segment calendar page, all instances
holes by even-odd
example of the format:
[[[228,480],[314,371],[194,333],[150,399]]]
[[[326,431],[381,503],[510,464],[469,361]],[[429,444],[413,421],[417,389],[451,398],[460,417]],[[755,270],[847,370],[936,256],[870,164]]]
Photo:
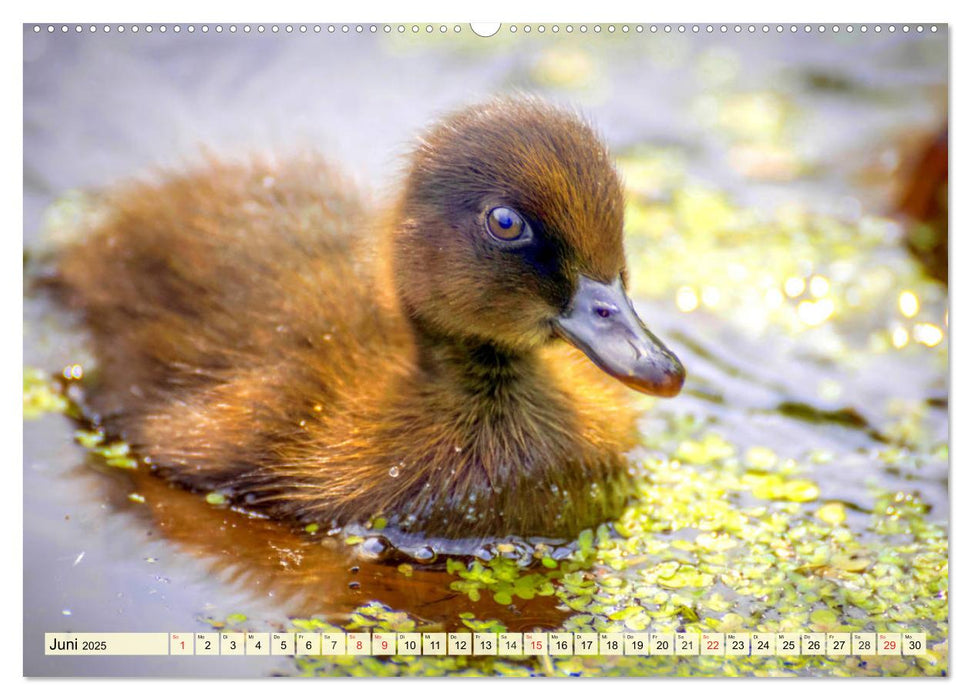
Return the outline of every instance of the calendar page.
[[[23,379],[24,675],[103,677],[437,676],[518,677],[940,677],[949,675],[949,27],[947,23],[387,22],[25,22],[23,39]]]

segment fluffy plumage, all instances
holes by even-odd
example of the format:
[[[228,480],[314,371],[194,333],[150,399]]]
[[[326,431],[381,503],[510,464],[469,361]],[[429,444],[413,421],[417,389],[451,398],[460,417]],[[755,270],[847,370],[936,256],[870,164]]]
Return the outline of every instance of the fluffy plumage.
[[[531,100],[505,99],[457,112],[430,129],[412,154],[398,199],[381,217],[318,158],[308,157],[278,164],[213,162],[190,173],[115,189],[102,197],[106,216],[80,242],[59,253],[57,285],[66,303],[81,312],[92,333],[102,370],[86,391],[94,417],[148,458],[161,475],[193,489],[225,491],[245,506],[297,523],[341,524],[382,515],[395,529],[440,536],[569,535],[617,515],[630,490],[624,453],[634,444],[634,417],[622,388],[556,335],[556,318],[569,307],[580,274],[603,282],[626,277],[622,242],[623,206],[621,186],[606,150],[591,128],[576,117]],[[512,206],[529,219],[535,239],[527,246],[499,246],[483,228],[484,213],[497,206]]]

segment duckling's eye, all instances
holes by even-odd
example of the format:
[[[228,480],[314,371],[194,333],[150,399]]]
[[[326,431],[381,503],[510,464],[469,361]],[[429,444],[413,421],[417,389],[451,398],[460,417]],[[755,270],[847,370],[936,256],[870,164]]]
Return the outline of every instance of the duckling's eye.
[[[519,213],[509,207],[497,207],[488,212],[487,219],[487,224],[490,234],[501,241],[514,241],[528,235],[530,231],[527,223]]]

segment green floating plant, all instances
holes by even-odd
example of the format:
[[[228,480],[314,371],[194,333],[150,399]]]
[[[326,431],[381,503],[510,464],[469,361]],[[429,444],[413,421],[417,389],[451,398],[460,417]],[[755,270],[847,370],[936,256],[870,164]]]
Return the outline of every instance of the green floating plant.
[[[25,420],[34,419],[49,413],[65,413],[68,409],[70,404],[68,400],[62,393],[59,386],[53,380],[49,373],[35,368],[25,367],[23,371],[23,416]]]
[[[749,676],[812,675],[939,675],[947,673],[948,589],[947,539],[944,527],[927,519],[928,508],[914,493],[876,492],[869,521],[851,528],[843,504],[803,498],[817,487],[813,480],[752,471],[752,460],[737,461],[738,449],[726,449],[697,423],[693,443],[709,446],[703,463],[688,464],[675,460],[652,459],[635,502],[613,526],[584,531],[575,542],[572,556],[557,562],[540,559],[527,566],[501,556],[489,561],[449,559],[450,588],[477,602],[486,594],[502,605],[515,605],[536,596],[553,596],[568,615],[561,629],[580,632],[885,631],[925,630],[929,651],[919,657],[573,657],[461,658],[422,657],[299,659],[298,673],[318,675],[668,675]],[[407,614],[374,602],[357,609],[339,630],[416,630],[421,623]],[[478,620],[471,611],[459,614],[460,625],[471,631],[505,631],[505,620]]]

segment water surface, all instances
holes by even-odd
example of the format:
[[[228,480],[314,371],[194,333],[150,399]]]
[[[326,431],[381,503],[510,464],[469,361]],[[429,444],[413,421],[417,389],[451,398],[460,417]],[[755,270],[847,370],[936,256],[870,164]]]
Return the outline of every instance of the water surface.
[[[640,313],[685,362],[690,378],[680,398],[644,404],[644,444],[632,457],[646,485],[622,522],[587,536],[572,560],[510,573],[501,560],[476,564],[440,556],[433,567],[368,560],[349,536],[306,536],[171,487],[146,473],[110,467],[75,441],[78,424],[57,412],[24,422],[25,673],[30,674],[265,675],[275,673],[658,673],[937,674],[947,669],[947,289],[927,276],[901,245],[912,224],[895,215],[894,202],[915,152],[942,127],[947,109],[947,32],[930,35],[585,36],[407,37],[320,35],[35,35],[25,28],[25,245],[30,273],[36,254],[84,213],[82,191],[197,160],[202,146],[227,154],[316,148],[331,156],[379,198],[393,186],[402,155],[416,132],[443,110],[515,88],[581,107],[599,127],[619,159],[629,190],[627,244]],[[467,662],[397,659],[354,666],[338,660],[143,658],[45,658],[39,652],[44,631],[208,631],[220,627],[273,631],[315,624],[352,629],[575,629],[667,631],[677,629],[908,629],[925,625],[938,650],[924,661],[727,664],[641,660]],[[40,297],[25,297],[25,364],[55,374],[76,363],[93,369],[81,331]],[[757,587],[776,578],[775,594]]]

